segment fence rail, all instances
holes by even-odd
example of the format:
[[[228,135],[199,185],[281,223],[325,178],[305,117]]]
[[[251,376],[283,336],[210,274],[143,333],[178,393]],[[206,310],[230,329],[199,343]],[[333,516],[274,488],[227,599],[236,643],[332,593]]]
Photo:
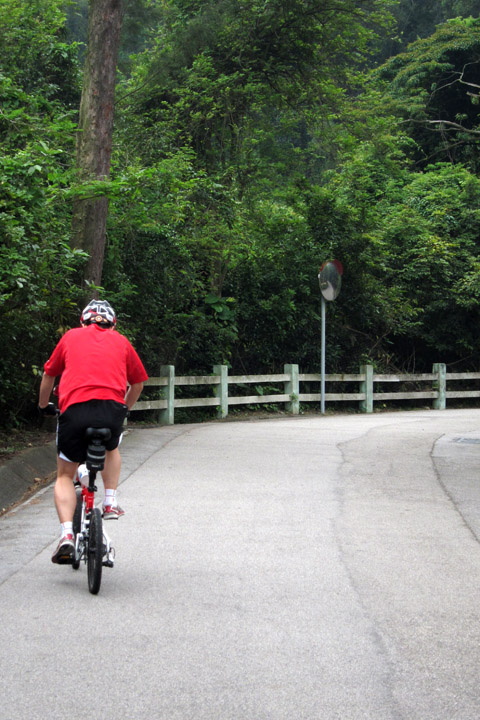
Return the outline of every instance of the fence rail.
[[[308,385],[321,384],[321,375],[316,373],[300,373],[298,364],[286,364],[281,374],[239,375],[229,375],[227,366],[219,365],[214,366],[212,375],[196,376],[176,376],[174,366],[162,366],[159,377],[150,378],[145,385],[149,388],[159,388],[157,397],[138,401],[132,411],[158,411],[160,424],[175,424],[175,408],[216,407],[218,418],[226,418],[231,406],[281,403],[291,414],[299,414],[301,403],[321,402],[321,392],[312,392]],[[363,365],[358,374],[327,374],[324,381],[330,385],[342,385],[339,392],[325,392],[325,402],[344,402],[357,403],[362,412],[372,413],[375,402],[406,400],[431,400],[434,409],[445,409],[447,399],[480,398],[480,389],[458,389],[458,382],[470,383],[480,380],[480,373],[447,373],[445,363],[435,363],[431,373],[411,374],[375,374],[371,365]],[[205,387],[205,397],[187,397],[188,389]],[[255,394],[246,394],[251,385],[255,385]],[[398,385],[399,389],[386,390],[385,386]],[[349,383],[357,387],[347,391]],[[279,385],[278,391],[271,392],[275,385]],[[176,388],[182,388],[179,398]]]

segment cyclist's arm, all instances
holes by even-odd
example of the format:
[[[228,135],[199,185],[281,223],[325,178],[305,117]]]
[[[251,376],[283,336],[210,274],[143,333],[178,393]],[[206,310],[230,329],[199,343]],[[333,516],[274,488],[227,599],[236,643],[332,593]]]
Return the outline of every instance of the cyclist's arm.
[[[40,387],[38,404],[40,408],[44,408],[48,405],[51,394],[52,393],[55,381],[55,376],[51,376],[44,373],[42,379]]]
[[[141,383],[133,383],[129,388],[127,393],[125,397],[125,403],[128,407],[129,411],[131,409],[140,395],[143,389],[144,383],[140,382]]]

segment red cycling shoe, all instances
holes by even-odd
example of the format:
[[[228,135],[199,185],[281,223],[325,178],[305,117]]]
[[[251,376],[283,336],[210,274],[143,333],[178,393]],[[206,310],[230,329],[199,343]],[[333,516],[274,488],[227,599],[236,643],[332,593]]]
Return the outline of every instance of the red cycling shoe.
[[[125,514],[125,511],[118,505],[112,506],[111,504],[106,506],[102,506],[102,516],[104,520],[113,519],[117,519]]]
[[[74,549],[74,539],[72,534],[67,534],[61,538],[57,547],[51,558],[52,562],[58,564],[72,564]]]

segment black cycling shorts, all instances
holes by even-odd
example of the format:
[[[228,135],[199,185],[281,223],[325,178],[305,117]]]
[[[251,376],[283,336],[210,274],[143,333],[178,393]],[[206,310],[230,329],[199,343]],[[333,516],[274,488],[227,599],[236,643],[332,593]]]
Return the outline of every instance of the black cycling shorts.
[[[71,405],[59,417],[57,435],[57,454],[62,453],[65,458],[72,462],[81,463],[85,462],[88,442],[85,437],[85,431],[88,427],[101,428],[110,428],[112,435],[105,445],[106,449],[110,451],[118,447],[123,430],[123,425],[128,409],[126,405],[112,400],[92,400]]]

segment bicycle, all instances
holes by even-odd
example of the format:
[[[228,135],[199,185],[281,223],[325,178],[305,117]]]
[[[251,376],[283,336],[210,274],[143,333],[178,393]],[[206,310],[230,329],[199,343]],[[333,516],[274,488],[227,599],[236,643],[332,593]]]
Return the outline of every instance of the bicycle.
[[[90,593],[97,594],[100,588],[103,567],[114,567],[115,552],[108,535],[103,529],[102,515],[99,508],[94,507],[95,495],[97,488],[95,484],[97,473],[103,470],[106,452],[105,443],[111,438],[111,432],[109,428],[90,428],[85,429],[88,442],[86,464],[88,472],[88,484],[82,484],[81,489],[77,489],[77,502],[73,520],[73,532],[75,540],[75,545],[72,563],[73,570],[78,570],[82,560],[87,564],[88,585]]]

